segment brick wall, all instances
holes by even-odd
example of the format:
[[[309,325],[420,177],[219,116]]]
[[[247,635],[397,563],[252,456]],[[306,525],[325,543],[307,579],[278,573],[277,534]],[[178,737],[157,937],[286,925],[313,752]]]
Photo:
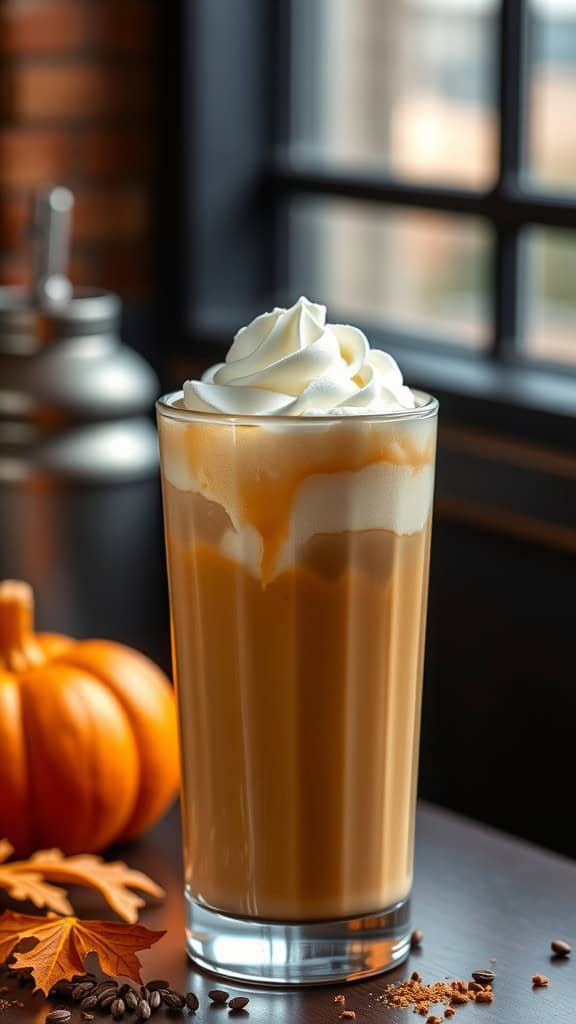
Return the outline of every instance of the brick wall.
[[[76,196],[71,274],[76,285],[89,284],[116,289],[128,298],[141,298],[151,290],[151,188],[155,149],[155,121],[157,10],[154,0],[0,0],[0,283],[28,283],[28,268],[24,227],[27,221],[30,190],[39,185],[58,182],[72,187]]]

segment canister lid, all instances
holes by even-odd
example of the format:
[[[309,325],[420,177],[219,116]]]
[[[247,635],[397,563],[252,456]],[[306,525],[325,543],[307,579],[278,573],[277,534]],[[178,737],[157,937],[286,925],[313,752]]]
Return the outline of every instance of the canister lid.
[[[0,350],[6,338],[25,335],[48,341],[52,335],[57,336],[69,334],[94,333],[112,329],[118,324],[121,310],[121,300],[115,293],[86,288],[75,289],[65,302],[51,305],[38,304],[30,292],[22,288],[0,287]]]

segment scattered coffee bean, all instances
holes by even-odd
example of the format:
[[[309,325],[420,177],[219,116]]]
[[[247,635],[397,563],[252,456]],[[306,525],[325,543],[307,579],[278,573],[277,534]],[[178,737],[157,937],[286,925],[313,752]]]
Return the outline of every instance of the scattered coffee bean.
[[[427,1019],[427,1024],[442,1024],[442,1018],[433,1015],[429,1017]]]
[[[248,1005],[249,1001],[249,997],[238,996],[233,998],[229,1001],[228,1005],[231,1010],[239,1010],[243,1009]],[[345,1014],[350,1011],[344,1011]]]
[[[118,987],[118,983],[112,979],[107,979],[97,984],[92,990],[92,994],[99,996],[104,992],[111,991],[115,992]]]
[[[110,1010],[117,997],[116,992],[114,992],[107,995],[101,996],[99,997],[98,1004],[101,1009],[107,1012]]]
[[[134,990],[130,990],[125,994],[124,999],[127,1008],[132,1011],[136,1010],[137,1007],[140,1000],[138,996]]]
[[[420,929],[416,929],[412,931],[410,939],[410,943],[412,950],[420,947],[423,941],[423,933]]]
[[[77,1002],[81,1002],[85,996],[89,995],[95,987],[95,982],[88,980],[74,985],[71,993],[73,1001]]]
[[[492,991],[488,989],[484,989],[477,993],[475,997],[475,1001],[479,1003],[492,1003],[494,998]]]
[[[46,1024],[69,1024],[72,1015],[69,1009],[56,1009],[49,1012],[45,1018]]]
[[[344,1009],[339,1015],[341,1019],[356,1020],[356,1012],[348,1009]]]
[[[229,993],[222,990],[211,990],[208,994],[208,996],[213,1003],[224,1004],[226,1003],[229,997]]]
[[[91,993],[83,999],[80,1004],[83,1011],[90,1011],[96,1008],[98,1004],[98,995]]]
[[[86,1011],[82,1011],[81,1016],[82,1021],[87,1022],[93,1021],[95,1019],[95,1015],[91,1013]]]
[[[334,998],[334,1002],[335,1004],[344,1006],[345,1004],[346,999],[345,995],[341,994],[337,994]]]
[[[145,1021],[149,1019],[151,1015],[151,1011],[149,1003],[145,1000],[140,1000],[137,1007],[136,1012],[137,1016],[140,1020]]]
[[[554,954],[561,957],[566,957],[570,955],[571,951],[571,947],[568,943],[563,940],[556,939],[551,942],[551,948]]]
[[[474,981],[482,985],[491,984],[494,980],[496,976],[494,972],[490,970],[478,970],[472,972],[472,977]]]
[[[539,974],[534,974],[531,979],[534,987],[545,987],[549,985],[549,980],[546,976]]]
[[[456,1011],[453,1007],[447,1007],[447,1008],[444,1012],[444,1017],[446,1018],[450,1018],[454,1016]]]
[[[185,997],[180,993],[171,989],[162,989],[161,992],[161,996],[164,1003],[170,1010],[182,1010],[185,1005]]]
[[[150,995],[149,1004],[152,1011],[156,1010],[160,1007],[162,1002],[162,998],[160,990],[151,990]]]
[[[193,992],[187,992],[185,998],[186,1005],[190,1011],[195,1012],[199,1007],[199,1001],[197,995]]]
[[[413,971],[410,977],[411,982],[412,981],[419,982],[422,980],[421,976],[417,970]]]
[[[147,986],[142,986],[140,989],[140,993],[141,999],[147,1002],[149,1001],[150,996],[150,992]]]
[[[153,980],[146,982],[146,987],[150,993],[154,991],[163,989],[167,990],[170,989],[170,985],[169,981],[160,979],[153,979]]]
[[[125,1004],[123,998],[117,997],[111,1005],[111,1013],[115,1019],[120,1019],[124,1015],[125,1009]]]

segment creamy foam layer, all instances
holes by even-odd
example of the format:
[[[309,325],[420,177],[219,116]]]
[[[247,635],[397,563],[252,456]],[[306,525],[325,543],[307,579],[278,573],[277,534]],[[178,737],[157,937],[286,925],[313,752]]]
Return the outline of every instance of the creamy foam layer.
[[[276,519],[286,524],[283,530],[278,529],[278,541],[267,568],[267,579],[273,578],[297,559],[298,549],[316,535],[373,530],[384,530],[399,535],[416,533],[424,528],[431,512],[434,470],[427,458],[427,447],[430,442],[430,425],[417,422],[395,433],[386,454],[399,461],[370,461],[370,447],[366,458],[367,464],[353,470],[337,470],[338,456],[330,472],[306,472],[307,464],[314,465],[314,447],[321,444],[339,453],[338,435],[330,443],[331,426],[304,429],[301,437],[278,437],[278,428],[264,425],[248,429],[251,449],[273,495],[275,471],[279,476],[284,470],[270,462],[275,442],[290,451],[292,458],[290,470],[296,479],[288,507],[280,495]],[[243,500],[237,475],[247,475],[246,468],[235,464],[235,449],[230,431],[213,425],[214,443],[212,447],[213,475],[206,461],[189,458],[195,447],[193,434],[186,445],[186,428],[177,422],[165,422],[162,429],[163,469],[167,481],[180,491],[198,494],[224,509],[234,527],[225,533],[221,543],[222,552],[248,568],[256,576],[261,575],[266,544],[270,542],[269,516],[264,524],[250,518],[250,509]],[[224,435],[228,443],[228,450],[218,450],[215,442]],[[207,455],[210,460],[210,447],[203,434]]]
[[[433,469],[429,465],[415,470],[400,466],[375,464],[353,473],[342,473],[309,477],[301,484],[291,513],[289,533],[278,553],[272,576],[277,575],[296,561],[299,548],[315,536],[320,535],[376,530],[384,530],[399,535],[416,533],[424,528],[431,511],[433,487]],[[264,549],[263,538],[251,524],[236,523],[236,529],[227,531],[221,542],[221,549],[223,553],[246,567],[256,576],[260,575]],[[234,521],[231,511],[227,509],[230,518]]]

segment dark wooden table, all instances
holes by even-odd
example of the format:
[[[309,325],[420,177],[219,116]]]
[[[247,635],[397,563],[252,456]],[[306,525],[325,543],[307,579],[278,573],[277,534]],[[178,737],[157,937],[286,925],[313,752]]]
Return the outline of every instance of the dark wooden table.
[[[202,1004],[195,1018],[198,1024],[223,1024],[224,1020],[243,1019],[248,1024],[339,1024],[338,1008],[332,1000],[336,992],[346,993],[347,1007],[356,1011],[358,1024],[393,1024],[418,1020],[409,1009],[386,1009],[376,999],[388,982],[401,980],[416,968],[426,981],[469,977],[472,970],[489,967],[496,972],[494,1004],[461,1006],[453,1020],[458,1024],[574,1024],[576,1020],[576,864],[427,805],[419,809],[414,922],[424,933],[423,945],[404,966],[389,974],[360,983],[295,991],[268,990],[251,986],[242,991],[250,996],[249,1012],[229,1017],[227,1009],[210,1007],[206,995],[212,987],[222,987],[237,994],[242,987],[232,983],[226,985],[195,970],[184,955],[182,885],[179,820],[175,809],[142,841],[117,852],[132,865],[143,869],[167,889],[166,902],[143,912],[142,923],[168,931],[154,949],[142,954],[144,977],[165,977],[181,990],[194,989]],[[18,987],[16,997],[24,1002],[24,1008],[10,1008],[2,1014],[2,1024],[41,1023],[48,1009],[42,996]],[[549,941],[560,936],[575,945],[574,957],[564,960],[551,959]],[[102,915],[102,905],[93,897],[78,894],[73,895],[78,912],[84,916]],[[547,989],[533,989],[530,978],[535,973],[547,974],[551,982]],[[159,1024],[165,1014],[156,1014]]]

